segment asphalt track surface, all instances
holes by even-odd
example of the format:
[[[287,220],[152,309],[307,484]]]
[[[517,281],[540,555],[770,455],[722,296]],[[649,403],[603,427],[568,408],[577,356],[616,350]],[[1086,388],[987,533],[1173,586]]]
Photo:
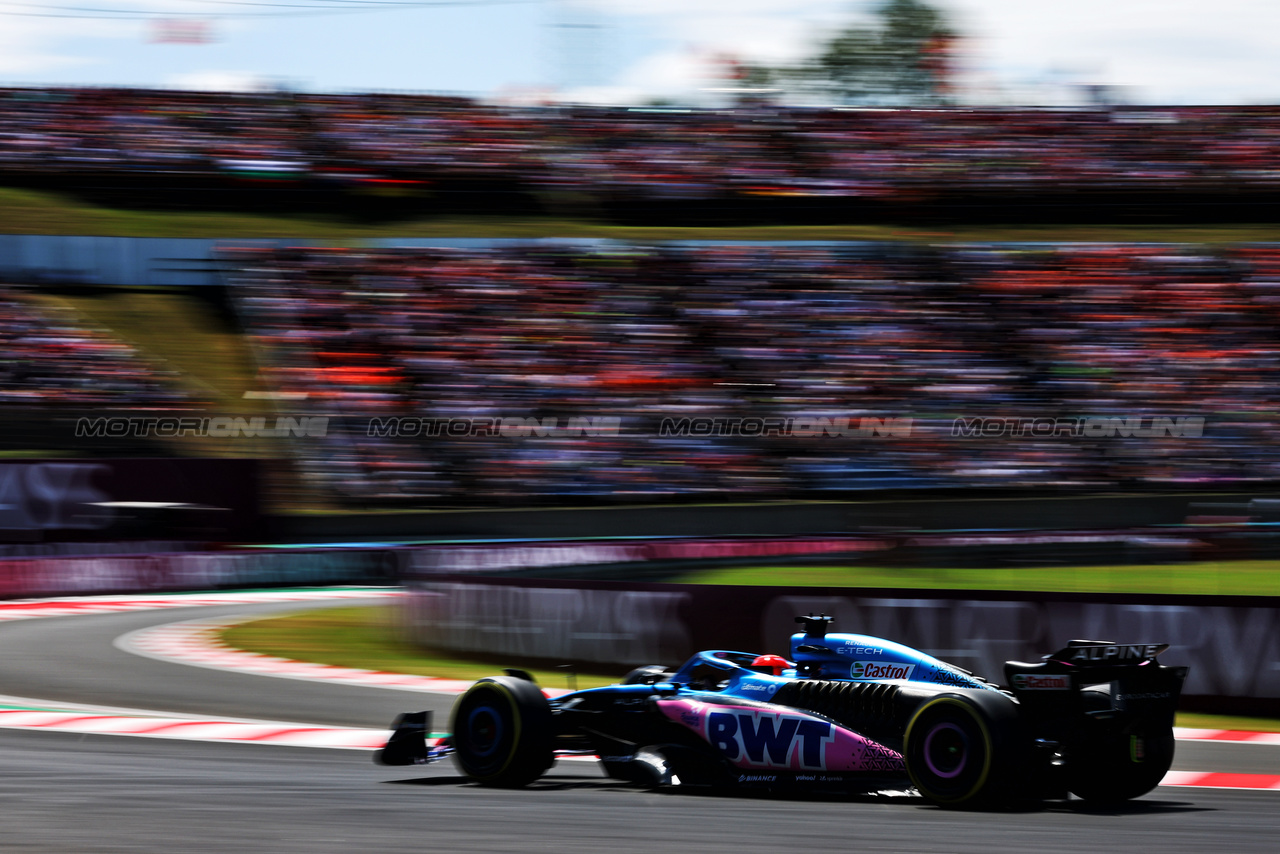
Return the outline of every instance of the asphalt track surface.
[[[217,671],[145,658],[113,647],[115,638],[140,628],[199,618],[305,610],[327,606],[322,602],[188,608],[33,619],[0,624],[0,694],[77,703],[97,704],[207,716],[257,718],[334,726],[387,727],[399,712],[432,709],[443,723],[454,700],[451,696],[298,681],[259,675]],[[333,605],[369,604],[369,600],[329,602]]]
[[[161,740],[52,732],[0,731],[0,852],[345,852],[367,848],[381,852],[587,852],[722,851],[1063,852],[1134,850],[1153,852],[1274,852],[1280,835],[1280,792],[1163,788],[1118,809],[1096,810],[1074,801],[1012,812],[973,813],[938,810],[915,798],[718,796],[680,791],[644,792],[605,779],[590,762],[563,761],[545,778],[524,791],[490,790],[463,782],[449,762],[422,768],[385,768],[371,764],[369,752]],[[218,672],[141,658],[112,647],[113,639],[137,628],[205,616],[316,607],[297,603],[141,612],[17,621],[0,625],[0,693],[48,700],[344,726],[386,726],[397,711],[422,708],[448,709],[451,697]],[[1280,774],[1280,747],[1180,742],[1175,769]]]

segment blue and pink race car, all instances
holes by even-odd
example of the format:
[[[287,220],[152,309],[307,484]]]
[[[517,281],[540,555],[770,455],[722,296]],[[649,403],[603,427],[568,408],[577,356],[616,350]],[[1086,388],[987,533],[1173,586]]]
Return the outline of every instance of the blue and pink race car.
[[[429,762],[451,754],[465,777],[485,785],[515,787],[533,783],[564,753],[596,755],[609,775],[645,786],[747,786],[778,790],[810,786],[852,791],[915,790],[932,803],[959,808],[1076,796],[1090,801],[1115,802],[1140,796],[1156,786],[1170,767],[1174,751],[1173,716],[1188,668],[1161,665],[1156,658],[1168,645],[1076,640],[1036,663],[1006,662],[1004,688],[907,646],[871,636],[828,632],[829,616],[798,616],[805,629],[791,636],[790,657],[719,650],[699,652],[673,672],[656,665],[636,669],[618,684],[547,698],[527,674],[516,669],[475,683],[455,703],[450,736],[428,744],[429,713],[403,715],[376,761],[393,766]]]

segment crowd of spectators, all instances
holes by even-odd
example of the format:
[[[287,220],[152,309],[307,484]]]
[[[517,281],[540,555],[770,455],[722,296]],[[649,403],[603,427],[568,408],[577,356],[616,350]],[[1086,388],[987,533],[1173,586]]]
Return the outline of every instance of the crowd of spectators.
[[[0,89],[0,180],[30,180],[33,175],[109,173],[122,179],[155,173],[168,176],[166,186],[181,187],[180,176],[288,181],[371,192],[408,193],[458,180],[496,183],[543,199],[670,200],[824,196],[907,201],[955,193],[1183,190],[1223,192],[1280,189],[1280,109],[1264,107],[1018,109],[803,109],[761,104],[694,110],[548,106],[522,107],[489,105],[458,98],[386,94],[214,93],[116,89]]]
[[[310,477],[353,502],[463,503],[568,496],[811,495],[863,489],[991,486],[1104,488],[1280,480],[1280,338],[1280,248],[1167,245],[959,245],[929,248],[878,244],[777,244],[659,245],[528,243],[485,249],[241,249],[230,253],[236,268],[229,281],[272,385],[299,415],[332,415],[327,437],[294,443]],[[1068,431],[975,436],[956,432],[956,419],[1115,418],[1149,428],[1156,418],[1204,419],[1202,432],[1097,436]],[[407,435],[368,429],[372,419],[549,419],[559,427],[618,417],[619,430]],[[712,419],[838,419],[887,427],[833,436],[716,427],[711,435],[663,435],[662,419]]]
[[[70,312],[42,304],[13,289],[0,285],[0,401],[8,405],[23,404],[60,407],[85,406],[172,406],[186,402],[188,398],[176,381],[175,373],[163,370],[140,356],[135,349],[100,329],[91,328]]]

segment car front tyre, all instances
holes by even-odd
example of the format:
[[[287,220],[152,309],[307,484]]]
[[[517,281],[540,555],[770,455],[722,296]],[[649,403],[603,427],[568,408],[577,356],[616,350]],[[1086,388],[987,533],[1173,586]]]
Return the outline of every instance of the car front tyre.
[[[534,683],[513,676],[483,678],[466,691],[453,708],[451,728],[455,762],[465,776],[481,784],[500,787],[522,787],[538,779],[553,762],[551,710],[546,698]]]

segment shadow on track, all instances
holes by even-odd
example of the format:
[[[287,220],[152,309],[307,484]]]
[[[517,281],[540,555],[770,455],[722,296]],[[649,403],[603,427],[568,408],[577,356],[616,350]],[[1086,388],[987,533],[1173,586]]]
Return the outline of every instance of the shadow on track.
[[[644,791],[640,788],[626,782],[606,780],[596,776],[558,775],[552,778],[545,778],[523,788],[530,791],[555,791],[585,789],[596,791],[621,790]],[[436,776],[383,781],[388,784],[405,785],[432,786],[438,787],[449,786],[464,789],[480,789],[489,788],[473,782],[460,775]]]
[[[1204,806],[1185,801],[1151,800],[1135,800],[1116,805],[1098,805],[1076,800],[1068,802],[1051,804],[1056,810],[1090,815],[1105,816],[1154,815],[1166,813],[1207,812],[1217,811],[1216,808]]]
[[[1050,813],[1101,816],[1131,816],[1213,812],[1217,809],[1186,801],[1160,800],[1137,800],[1115,805],[1092,804],[1076,799],[1065,801],[1026,802],[999,807],[952,810],[925,802],[912,790],[889,790],[846,792],[825,790],[798,790],[776,791],[765,788],[725,789],[697,786],[650,788],[623,781],[615,781],[592,775],[556,775],[541,779],[524,788],[531,791],[567,791],[571,790],[647,792],[667,797],[687,797],[735,800],[751,799],[837,803],[875,803],[898,802],[916,809],[929,811],[1004,814]],[[461,775],[435,776],[382,781],[389,784],[477,789],[484,788]]]

